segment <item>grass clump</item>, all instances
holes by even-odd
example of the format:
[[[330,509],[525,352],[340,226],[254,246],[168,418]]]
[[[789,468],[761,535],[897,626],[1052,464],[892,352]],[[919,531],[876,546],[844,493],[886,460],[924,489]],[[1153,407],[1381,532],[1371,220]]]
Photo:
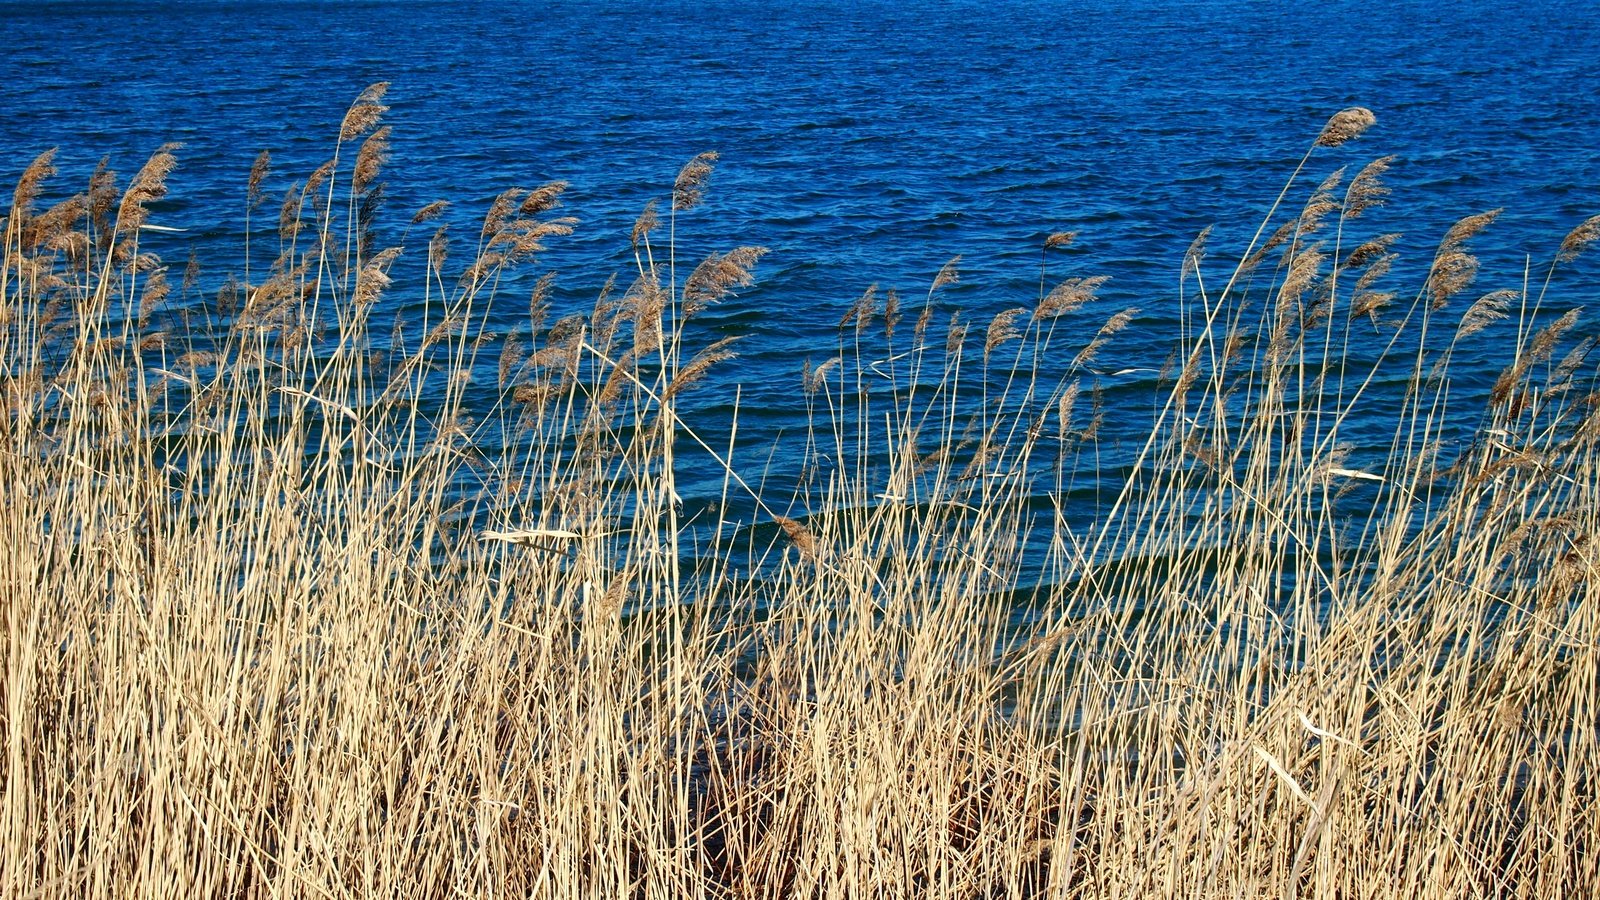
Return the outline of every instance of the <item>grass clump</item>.
[[[192,267],[176,287],[148,244],[164,235],[150,215],[181,148],[163,147],[123,190],[102,166],[85,192],[39,210],[51,156],[26,169],[6,214],[0,284],[0,623],[1,889],[7,896],[1096,897],[1106,896],[1560,897],[1597,891],[1596,397],[1580,320],[1526,285],[1462,304],[1478,268],[1467,244],[1494,216],[1471,216],[1450,230],[1409,304],[1384,291],[1393,236],[1357,241],[1352,223],[1383,196],[1383,160],[1297,196],[1298,169],[1237,264],[1211,279],[1203,235],[1184,257],[1185,333],[1152,396],[1151,422],[1125,462],[1094,466],[1108,402],[1088,366],[1138,310],[1078,329],[1105,280],[1076,277],[976,327],[941,301],[960,260],[940,270],[918,309],[869,291],[840,324],[839,354],[803,374],[809,429],[794,492],[777,500],[729,444],[712,447],[682,406],[688,390],[737,345],[694,341],[696,315],[751,282],[762,248],[732,248],[680,274],[675,226],[706,190],[715,155],[696,156],[632,230],[632,282],[604,289],[589,313],[548,321],[549,279],[530,288],[528,328],[497,336],[485,324],[547,241],[569,232],[558,182],[496,197],[460,261],[444,205],[429,204],[395,246],[382,245],[383,88],[375,85],[348,112],[329,162],[284,193],[262,265],[202,296]],[[1485,396],[1461,397],[1450,375],[1459,340],[1505,333],[1507,367]],[[684,516],[678,476],[688,453],[723,473],[714,521]],[[1372,124],[1365,109],[1336,114],[1306,152],[1333,152]],[[1091,523],[1074,517],[1069,499],[1091,480],[1104,500]],[[1571,264],[1596,233],[1593,219],[1563,241],[1553,267]],[[247,184],[251,215],[264,206],[271,158],[261,157]],[[373,318],[402,289],[412,316],[380,325]],[[1386,451],[1350,435],[1387,422]],[[1047,237],[1040,273],[1072,234]]]

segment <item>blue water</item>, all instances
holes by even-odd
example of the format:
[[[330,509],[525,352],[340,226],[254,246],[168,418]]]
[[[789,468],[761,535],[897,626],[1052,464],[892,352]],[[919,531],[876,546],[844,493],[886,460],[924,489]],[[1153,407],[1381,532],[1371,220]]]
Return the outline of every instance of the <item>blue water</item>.
[[[705,203],[678,223],[688,257],[747,243],[769,247],[757,285],[707,314],[705,335],[744,334],[743,356],[697,397],[710,434],[738,382],[744,385],[741,433],[753,447],[798,424],[799,367],[835,352],[838,319],[869,283],[918,297],[947,258],[962,254],[961,280],[940,302],[969,309],[974,321],[1037,298],[1040,241],[1051,231],[1077,230],[1078,243],[1052,261],[1051,277],[1109,274],[1093,324],[1126,305],[1144,310],[1099,360],[1103,369],[1160,364],[1176,338],[1179,260],[1196,232],[1214,223],[1213,261],[1235,255],[1329,114],[1357,103],[1375,110],[1379,123],[1359,141],[1314,155],[1306,187],[1335,167],[1396,153],[1389,204],[1366,214],[1365,233],[1404,232],[1392,291],[1409,298],[1445,229],[1460,216],[1503,205],[1507,211],[1474,245],[1485,262],[1476,292],[1519,286],[1528,255],[1540,272],[1569,228],[1600,210],[1600,5],[1580,2],[1375,3],[1149,2],[624,2],[603,3],[0,3],[0,185],[8,186],[37,152],[59,145],[57,192],[78,190],[101,155],[129,174],[163,141],[183,141],[180,166],[152,221],[191,229],[168,253],[176,261],[196,246],[207,285],[218,284],[238,258],[245,177],[258,150],[272,150],[277,193],[326,159],[346,105],[371,81],[391,81],[390,221],[398,226],[427,201],[447,197],[464,232],[502,188],[569,180],[564,211],[582,220],[575,235],[555,242],[538,267],[558,272],[558,312],[586,309],[610,273],[628,274],[628,232],[646,200],[666,197],[679,165],[703,149],[722,153]],[[1600,252],[1561,271],[1551,292],[1557,309],[1592,304],[1600,287]],[[525,291],[513,286],[493,325],[510,330],[524,313]]]

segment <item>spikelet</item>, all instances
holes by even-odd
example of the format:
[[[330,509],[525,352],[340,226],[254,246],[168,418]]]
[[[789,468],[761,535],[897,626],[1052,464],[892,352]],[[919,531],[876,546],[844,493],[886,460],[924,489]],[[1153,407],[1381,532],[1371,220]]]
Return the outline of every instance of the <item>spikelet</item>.
[[[280,241],[287,243],[291,242],[298,234],[301,228],[300,214],[301,208],[301,186],[296,182],[287,189],[279,209],[278,226]]]
[[[336,160],[330,158],[315,169],[307,179],[302,192],[302,198],[316,198],[322,187],[332,175],[336,166]]]
[[[1208,224],[1198,233],[1185,252],[1183,259],[1180,277],[1186,276],[1192,272],[1198,275],[1200,265],[1203,259],[1207,242],[1214,226]]]
[[[1057,248],[1064,248],[1070,246],[1076,237],[1076,233],[1071,231],[1063,231],[1049,234],[1044,242],[1043,247],[1046,250]]]
[[[559,206],[561,196],[569,185],[566,181],[557,180],[545,184],[530,191],[523,200],[519,207],[519,213],[524,216],[534,216],[539,215]]]
[[[106,247],[111,235],[111,214],[116,205],[119,194],[116,187],[116,173],[109,168],[109,157],[101,157],[89,181],[88,196],[90,221],[99,234],[100,247]]]
[[[524,191],[518,188],[511,188],[497,195],[490,205],[485,214],[480,232],[480,240],[500,235],[511,215],[516,209]]]
[[[151,314],[165,302],[170,293],[170,285],[166,276],[165,267],[154,271],[146,278],[139,302],[138,319],[141,327],[148,323]]]
[[[884,324],[886,337],[892,338],[895,328],[901,317],[901,307],[900,298],[896,290],[891,289],[886,292],[884,311]]]
[[[570,235],[577,220],[569,217],[545,220],[519,218],[507,224],[490,242],[490,246],[507,246],[506,263],[516,263],[544,250],[546,238]]]
[[[1346,257],[1341,267],[1345,269],[1360,267],[1380,258],[1387,257],[1391,262],[1395,257],[1388,253],[1389,247],[1402,236],[1398,233],[1389,233],[1367,241],[1353,249]]]
[[[812,395],[826,386],[828,373],[833,369],[841,365],[842,357],[834,356],[815,368],[811,370],[803,382],[803,387],[807,395]]]
[[[1567,353],[1554,369],[1548,381],[1551,391],[1566,391],[1572,386],[1572,377],[1582,365],[1596,345],[1596,337],[1590,336],[1582,340]]]
[[[58,148],[51,148],[38,155],[25,169],[19,179],[13,193],[10,224],[19,227],[31,216],[33,206],[40,194],[43,182],[55,175],[57,171],[53,162]]]
[[[1577,308],[1570,310],[1534,337],[1528,353],[1521,363],[1525,369],[1538,364],[1548,359],[1561,337],[1577,323],[1581,310]]]
[[[340,132],[340,141],[349,141],[372,129],[389,107],[380,104],[389,86],[389,82],[378,82],[363,90],[346,113],[341,123]]]
[[[448,231],[449,227],[448,223],[443,223],[435,231],[429,242],[427,261],[428,266],[437,272],[441,272],[448,257],[450,241]]]
[[[712,172],[714,164],[720,156],[714,151],[706,151],[695,156],[682,167],[674,182],[672,208],[673,212],[691,209],[702,201],[704,189]]]
[[[1315,281],[1326,257],[1318,247],[1313,246],[1302,250],[1293,257],[1281,288],[1279,295],[1282,300],[1297,304]]]
[[[191,248],[189,256],[185,266],[181,287],[183,294],[187,295],[197,287],[201,272],[197,249]]]
[[[1057,317],[1077,310],[1096,299],[1098,289],[1109,280],[1109,276],[1092,276],[1084,278],[1071,278],[1058,285],[1041,301],[1033,312],[1032,318],[1036,320]]]
[[[1095,440],[1102,425],[1105,417],[1104,406],[1104,387],[1097,381],[1091,391],[1091,416],[1089,424],[1080,435],[1080,440],[1091,441]]]
[[[66,235],[75,233],[72,228],[87,212],[87,197],[79,193],[54,205],[25,224],[22,242],[24,250],[42,246],[51,249],[62,249],[71,245]]]
[[[1456,332],[1456,339],[1460,339],[1482,331],[1494,322],[1507,318],[1510,302],[1521,295],[1517,290],[1503,289],[1488,293],[1472,304],[1463,316]]]
[[[772,517],[789,539],[799,551],[803,559],[814,562],[818,560],[818,544],[814,535],[805,525],[794,519],[774,513]]]
[[[1062,394],[1057,402],[1058,436],[1064,441],[1071,430],[1074,408],[1081,391],[1081,380],[1075,380]]]
[[[946,262],[937,273],[929,289],[930,296],[944,287],[959,283],[959,273],[958,268],[962,260],[962,256],[958,254]]]
[[[913,331],[913,344],[919,347],[922,345],[927,328],[931,322],[933,314],[933,307],[931,303],[925,303],[919,315]]]
[[[1103,347],[1111,338],[1124,329],[1141,310],[1136,307],[1130,307],[1115,314],[1104,323],[1095,336],[1079,353],[1071,363],[1074,369],[1083,367],[1093,361]]]
[[[1462,218],[1449,229],[1436,254],[1427,281],[1427,287],[1433,309],[1439,309],[1453,296],[1470,285],[1475,278],[1478,268],[1478,260],[1464,250],[1466,242],[1479,233],[1497,217],[1501,210],[1496,209]]]
[[[1296,230],[1296,244],[1291,247],[1290,253],[1297,252],[1304,238],[1315,233],[1321,229],[1328,214],[1339,208],[1339,203],[1334,200],[1334,193],[1342,182],[1345,169],[1341,167],[1329,175],[1310,196],[1301,212]]]
[[[146,206],[165,197],[167,192],[166,179],[176,166],[177,160],[173,152],[182,146],[176,143],[168,143],[161,146],[150,158],[137,174],[123,195],[118,211],[115,230],[124,233],[136,230],[145,223],[148,214]]]
[[[1591,243],[1600,238],[1600,216],[1594,216],[1587,219],[1572,230],[1563,240],[1556,258],[1557,262],[1569,262],[1575,260]]]
[[[1315,146],[1326,147],[1336,147],[1359,136],[1376,122],[1376,118],[1371,111],[1363,107],[1352,107],[1339,111],[1330,118],[1315,141]]]
[[[449,200],[436,200],[425,205],[414,214],[410,221],[414,225],[423,223],[438,217],[451,205]]]
[[[382,292],[391,282],[388,272],[389,267],[402,251],[400,247],[390,247],[379,253],[366,263],[358,273],[353,302],[358,310],[366,310],[378,301]]]
[[[1362,168],[1351,182],[1346,192],[1343,213],[1344,218],[1353,219],[1358,217],[1369,208],[1382,205],[1390,190],[1382,181],[1381,177],[1395,160],[1393,155],[1378,158]]]
[[[630,286],[624,297],[629,317],[633,321],[635,355],[640,357],[661,347],[663,338],[662,329],[662,316],[666,306],[666,295],[657,280],[651,277],[641,276]]]
[[[247,181],[247,202],[251,209],[258,207],[265,199],[263,184],[270,170],[271,156],[269,151],[263,149],[253,162]]]
[[[648,239],[649,233],[659,226],[659,218],[657,212],[658,202],[653,199],[648,201],[633,225],[630,235],[631,248],[636,252]]]
[[[536,282],[530,294],[528,309],[530,334],[537,335],[542,327],[549,310],[549,298],[555,282],[555,273],[545,273]]]
[[[592,333],[592,344],[606,352],[610,347],[621,322],[632,309],[627,296],[615,300],[616,273],[612,273],[602,286],[591,309],[590,318]]]
[[[1015,325],[1017,319],[1029,311],[1024,307],[1015,307],[995,314],[985,332],[984,356],[986,362],[993,351],[1005,343],[1021,337],[1021,332]]]
[[[692,316],[729,295],[737,287],[746,287],[754,284],[753,266],[768,251],[765,247],[742,246],[723,254],[712,253],[696,267],[685,282],[683,290],[685,317]]]
[[[872,283],[852,305],[836,326],[841,329],[854,322],[856,326],[856,331],[858,335],[862,333],[876,308],[877,300],[878,284]]]
[[[963,347],[968,333],[969,325],[959,311],[952,315],[947,331],[945,349],[947,357],[958,355]]]
[[[676,377],[663,393],[663,399],[670,399],[695,385],[717,363],[734,358],[737,354],[725,348],[739,340],[740,336],[729,336],[715,342],[699,353],[677,373]]]
[[[388,125],[376,130],[364,140],[358,152],[352,176],[352,190],[357,194],[365,193],[374,183],[383,166],[389,159],[389,138],[392,130]]]

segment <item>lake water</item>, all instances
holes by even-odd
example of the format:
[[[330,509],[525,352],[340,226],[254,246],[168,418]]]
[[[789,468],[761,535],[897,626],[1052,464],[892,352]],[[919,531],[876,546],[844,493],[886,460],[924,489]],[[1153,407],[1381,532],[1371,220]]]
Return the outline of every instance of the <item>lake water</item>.
[[[1443,233],[1459,216],[1499,206],[1507,211],[1474,245],[1485,262],[1477,290],[1519,286],[1528,254],[1540,272],[1566,233],[1600,206],[1600,5],[1580,2],[1384,3],[1145,2],[622,2],[601,3],[261,2],[0,3],[0,183],[8,186],[37,152],[59,145],[57,191],[78,190],[101,155],[129,174],[163,141],[183,141],[179,168],[153,222],[187,228],[209,284],[219,283],[239,257],[245,177],[258,150],[273,151],[277,192],[327,158],[345,107],[371,81],[391,81],[390,221],[398,226],[427,201],[447,197],[466,224],[504,187],[569,180],[565,210],[582,224],[541,258],[557,275],[559,311],[586,309],[608,276],[629,268],[628,232],[647,199],[667,197],[678,166],[703,149],[722,154],[705,204],[679,221],[679,240],[692,257],[746,243],[768,247],[757,285],[707,314],[708,334],[744,334],[743,353],[697,401],[709,433],[742,383],[741,435],[754,446],[797,425],[800,365],[833,354],[841,315],[870,283],[918,297],[947,258],[962,254],[961,283],[941,295],[981,323],[998,310],[1035,301],[1041,240],[1054,230],[1078,231],[1077,243],[1052,263],[1052,276],[1109,275],[1095,319],[1130,305],[1143,312],[1100,358],[1103,370],[1160,363],[1176,338],[1179,262],[1195,233],[1214,223],[1213,260],[1235,256],[1329,114],[1348,105],[1371,107],[1379,121],[1360,141],[1313,156],[1307,187],[1333,168],[1395,153],[1389,204],[1366,215],[1366,233],[1403,232],[1392,290],[1410,297]],[[1558,309],[1591,304],[1600,285],[1600,253],[1562,271],[1551,291]],[[519,301],[494,312],[496,328],[512,329],[525,310]]]

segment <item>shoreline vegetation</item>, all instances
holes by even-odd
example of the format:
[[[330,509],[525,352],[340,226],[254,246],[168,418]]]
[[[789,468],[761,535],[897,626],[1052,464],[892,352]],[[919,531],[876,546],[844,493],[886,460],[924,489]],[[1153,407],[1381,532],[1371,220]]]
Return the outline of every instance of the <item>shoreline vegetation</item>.
[[[124,188],[102,165],[84,192],[45,207],[49,153],[25,170],[6,210],[0,278],[1,757],[0,894],[21,898],[88,897],[1562,897],[1600,894],[1596,778],[1600,756],[1596,371],[1578,312],[1542,288],[1600,235],[1600,216],[1578,225],[1520,290],[1475,294],[1471,242],[1494,212],[1458,221],[1410,297],[1386,292],[1392,236],[1359,236],[1362,211],[1384,200],[1383,158],[1306,183],[1303,168],[1346,153],[1374,116],[1351,108],[1328,120],[1237,263],[1217,264],[1197,239],[1183,260],[1186,331],[1153,396],[1152,425],[1096,522],[1069,521],[1059,498],[1092,456],[1103,409],[1085,369],[1137,310],[1075,327],[1102,280],[1043,281],[1048,261],[1073,235],[1043,241],[1039,300],[972,323],[937,303],[959,272],[954,261],[915,299],[869,292],[840,324],[839,355],[803,373],[807,471],[796,496],[768,496],[755,454],[703,439],[681,402],[738,344],[686,337],[696,314],[752,283],[762,248],[742,247],[683,264],[675,227],[706,190],[715,154],[696,156],[630,235],[635,270],[584,314],[546,321],[548,281],[532,289],[527,329],[492,335],[484,316],[548,242],[570,232],[557,183],[501,194],[472,235],[438,226],[441,203],[417,211],[393,247],[380,226],[387,143],[382,84],[349,108],[330,161],[268,205],[271,159],[264,153],[246,183],[248,262],[212,294],[142,246],[180,148],[160,149]],[[1504,369],[1462,441],[1449,368],[1458,341],[1501,341]],[[721,510],[744,508],[746,527],[687,515],[677,502],[680,459],[691,455],[722,472]],[[1344,432],[1356,415],[1393,426],[1387,457],[1353,461]],[[423,298],[411,325],[374,321],[384,295]],[[1047,536],[1036,560],[1022,552],[1021,534]],[[470,386],[488,381],[496,401],[475,406]]]

